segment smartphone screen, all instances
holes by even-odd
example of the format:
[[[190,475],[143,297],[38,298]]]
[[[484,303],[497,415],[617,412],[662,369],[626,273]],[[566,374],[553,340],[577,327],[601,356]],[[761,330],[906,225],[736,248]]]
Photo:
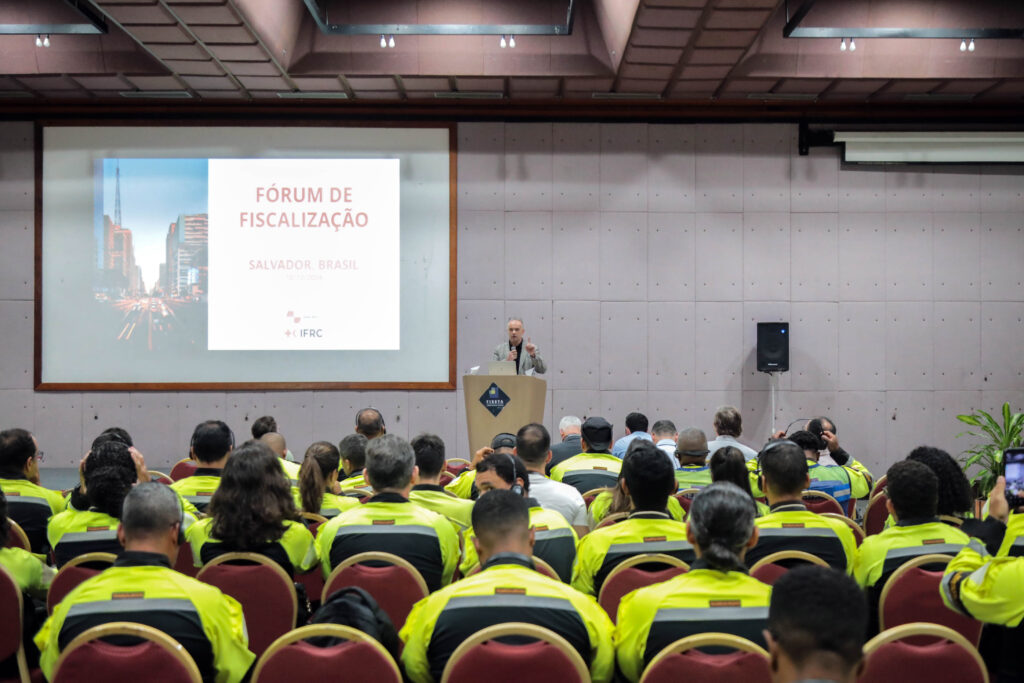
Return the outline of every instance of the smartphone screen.
[[[1006,496],[1008,500],[1013,499],[1019,501],[1017,505],[1024,503],[1024,448],[1012,448],[1004,451],[1003,457],[1005,469],[1006,487]],[[1014,502],[1011,500],[1010,504],[1014,507]]]

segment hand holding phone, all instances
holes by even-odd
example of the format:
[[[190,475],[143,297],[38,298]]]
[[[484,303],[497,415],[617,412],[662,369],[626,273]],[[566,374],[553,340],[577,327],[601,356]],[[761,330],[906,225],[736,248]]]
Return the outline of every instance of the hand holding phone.
[[[1004,475],[1006,482],[1006,497],[1011,511],[1014,511],[1024,505],[1024,447],[1005,449],[1003,456]]]

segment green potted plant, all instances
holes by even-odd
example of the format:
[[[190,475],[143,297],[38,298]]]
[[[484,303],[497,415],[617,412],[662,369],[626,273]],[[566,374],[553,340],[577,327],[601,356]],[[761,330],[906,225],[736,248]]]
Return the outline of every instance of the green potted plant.
[[[1002,405],[1002,423],[983,410],[976,410],[970,414],[957,415],[957,419],[975,429],[962,432],[957,437],[968,436],[983,440],[984,442],[964,451],[964,468],[979,497],[987,497],[995,483],[997,477],[1002,474],[1003,451],[1008,448],[1021,446],[1024,433],[1024,413],[1011,413],[1009,401]],[[977,469],[972,475],[967,471],[975,465]]]

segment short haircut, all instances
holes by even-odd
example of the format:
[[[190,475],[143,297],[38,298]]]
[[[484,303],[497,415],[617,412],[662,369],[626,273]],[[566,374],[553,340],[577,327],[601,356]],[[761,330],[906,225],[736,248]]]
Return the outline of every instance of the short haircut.
[[[911,460],[903,460],[892,465],[887,472],[886,493],[899,520],[934,517],[937,515],[939,479],[932,470],[922,463]]]
[[[478,474],[490,471],[494,471],[503,481],[511,486],[520,478],[523,482],[523,491],[529,493],[529,474],[522,460],[515,455],[494,453],[487,456],[477,464],[476,470]]]
[[[693,499],[688,517],[688,525],[694,536],[697,546],[702,550],[702,558],[712,567],[721,571],[747,571],[741,555],[753,532],[757,509],[750,495],[731,482],[716,482],[702,489]]]
[[[510,323],[514,321],[516,321],[520,323],[524,330],[525,328],[525,324],[522,318],[517,316],[511,316],[513,317],[509,317],[507,321],[506,326]]]
[[[366,479],[376,491],[388,489],[403,489],[410,483],[415,465],[415,456],[410,443],[395,435],[385,434],[368,442],[366,450]]]
[[[907,456],[907,460],[919,462],[930,468],[936,474],[939,483],[937,513],[941,515],[962,515],[973,508],[973,496],[970,484],[960,466],[948,452],[938,448],[927,446],[918,446]]]
[[[278,426],[273,416],[266,415],[258,418],[254,421],[251,427],[251,432],[253,439],[259,439],[265,434],[269,432],[278,432]]]
[[[813,451],[820,451],[827,447],[821,436],[805,430],[800,430],[788,435],[787,439],[794,442],[804,450]]]
[[[7,473],[21,472],[28,460],[36,454],[37,449],[31,433],[24,429],[18,428],[0,431],[0,471]]]
[[[759,454],[758,458],[760,470],[769,486],[782,495],[800,495],[807,483],[808,469],[807,460],[802,448],[793,442],[786,440],[778,440],[769,443]]]
[[[519,429],[516,435],[516,453],[524,462],[534,465],[543,464],[550,449],[551,443],[550,435],[545,427],[538,423],[530,423]]]
[[[529,506],[525,499],[509,490],[494,490],[480,497],[474,504],[471,514],[471,520],[474,533],[484,546],[492,546],[505,539],[516,536],[525,541],[528,537],[530,524]]]
[[[121,515],[121,522],[127,539],[142,538],[167,531],[174,523],[181,523],[182,517],[181,503],[173,490],[168,486],[155,482],[145,482],[132,487],[124,499]]]
[[[572,428],[578,428],[582,425],[582,421],[578,416],[570,415],[562,417],[559,423],[559,431],[565,431]]]
[[[356,416],[356,432],[365,436],[369,439],[374,439],[384,433],[385,427],[385,423],[380,411],[371,407],[361,409]]]
[[[191,439],[191,446],[197,460],[204,463],[216,462],[225,456],[233,446],[233,434],[227,424],[219,420],[208,420],[196,426]]]
[[[635,508],[642,511],[662,511],[666,509],[668,497],[676,486],[675,470],[663,451],[648,440],[636,439],[631,442],[623,461],[620,475],[625,481]]]
[[[812,565],[804,565],[792,569],[776,580],[771,593],[767,627],[774,641],[798,667],[805,665],[808,661],[837,658],[847,671],[852,670],[862,658],[862,650],[868,626],[868,604],[864,593],[853,578],[835,569]]]
[[[673,422],[669,420],[658,420],[653,425],[651,429],[651,433],[653,437],[663,436],[667,438],[679,432]]]
[[[638,432],[636,431],[646,432],[648,428],[649,424],[648,418],[644,414],[637,412],[631,412],[626,416],[625,423],[626,428],[631,432]]]
[[[412,438],[411,445],[415,455],[415,461],[421,477],[432,478],[438,476],[445,467],[445,445],[442,439],[437,435],[424,433]]]
[[[367,437],[362,434],[355,433],[342,438],[338,445],[340,456],[342,460],[348,460],[352,467],[357,470],[365,468],[366,458],[366,450],[368,442]]]
[[[727,405],[718,408],[715,413],[713,422],[714,428],[717,434],[738,437],[742,434],[742,415],[738,409],[731,405]]]
[[[134,446],[132,437],[125,429],[117,426],[106,428],[103,432],[102,431],[100,436],[109,435],[124,443],[126,445],[130,447]]]

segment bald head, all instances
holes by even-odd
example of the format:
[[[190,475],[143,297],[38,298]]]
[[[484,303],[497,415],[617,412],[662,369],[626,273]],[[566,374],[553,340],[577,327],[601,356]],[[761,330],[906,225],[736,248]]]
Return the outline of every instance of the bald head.
[[[675,453],[682,464],[688,464],[703,463],[708,455],[708,442],[705,433],[700,429],[693,427],[689,427],[680,431],[678,436]]]
[[[259,441],[265,444],[279,457],[284,458],[287,452],[287,448],[285,438],[280,433],[274,432],[268,432],[261,436]]]

